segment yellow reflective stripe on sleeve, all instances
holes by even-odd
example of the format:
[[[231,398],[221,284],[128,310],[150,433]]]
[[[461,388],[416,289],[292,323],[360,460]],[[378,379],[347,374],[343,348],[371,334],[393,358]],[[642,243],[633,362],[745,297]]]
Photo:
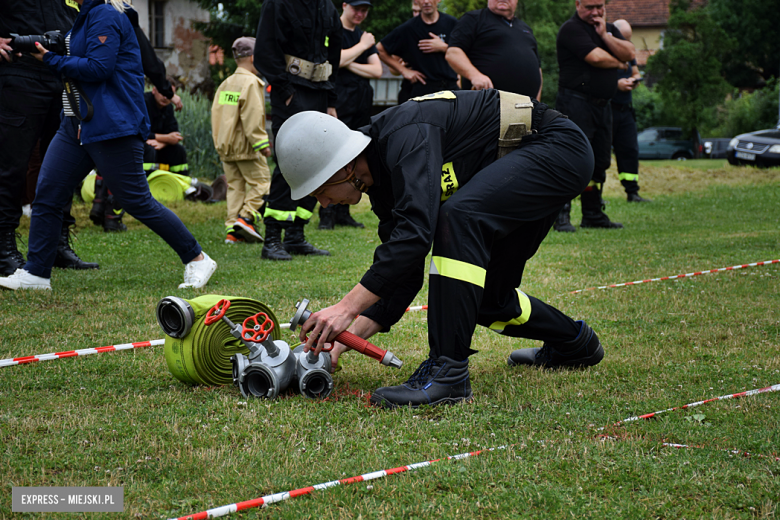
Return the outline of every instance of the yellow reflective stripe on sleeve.
[[[78,3],[76,0],[65,0],[65,4],[69,7],[73,8],[80,12],[79,4]]]
[[[294,221],[296,213],[294,211],[290,211],[274,210],[270,208],[266,207],[264,214],[264,218],[272,218],[278,221],[282,222],[287,221],[291,222]]]
[[[631,181],[638,181],[638,174],[626,173],[619,173],[619,180],[624,181],[622,180]]]
[[[305,220],[309,220],[313,216],[312,212],[307,210],[302,207],[297,207],[295,214],[296,217]]]
[[[478,266],[457,260],[441,257],[433,256],[431,264],[429,274],[442,276],[467,282],[480,287],[484,288],[484,284],[486,275],[486,270]]]
[[[411,98],[411,100],[420,102],[421,101],[433,100],[438,99],[444,99],[451,100],[457,97],[452,91],[447,90],[445,91],[441,91],[428,94]]]
[[[255,151],[264,149],[270,145],[269,140],[266,139],[258,142],[253,145],[253,148]]]
[[[441,179],[441,187],[442,191],[441,200],[443,202],[453,195],[458,189],[459,185],[452,162],[448,162],[442,166]]]
[[[521,315],[506,322],[495,322],[489,326],[489,329],[499,333],[503,332],[506,326],[513,325],[521,325],[525,323],[529,320],[531,312],[531,302],[527,295],[518,289],[516,289],[521,310]]]
[[[218,103],[221,105],[238,105],[239,98],[240,96],[240,92],[223,91],[219,93]]]

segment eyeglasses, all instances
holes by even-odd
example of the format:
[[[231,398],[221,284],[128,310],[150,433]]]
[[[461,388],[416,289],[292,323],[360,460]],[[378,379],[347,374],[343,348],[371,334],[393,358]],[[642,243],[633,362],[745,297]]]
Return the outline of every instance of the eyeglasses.
[[[317,197],[323,194],[326,187],[344,183],[350,181],[354,176],[355,165],[357,160],[357,158],[351,162],[339,171],[343,171],[347,174],[345,178],[337,181],[329,182],[325,183],[319,188],[310,194],[310,196]],[[351,172],[347,170],[350,168]],[[338,171],[334,176],[338,174]]]

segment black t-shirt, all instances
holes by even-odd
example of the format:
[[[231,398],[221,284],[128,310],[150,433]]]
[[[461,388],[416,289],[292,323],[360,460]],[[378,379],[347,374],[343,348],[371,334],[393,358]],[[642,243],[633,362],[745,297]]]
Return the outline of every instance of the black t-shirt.
[[[594,97],[605,99],[611,99],[617,90],[617,74],[620,69],[610,69],[598,68],[590,65],[584,60],[585,56],[597,47],[611,53],[602,39],[596,32],[595,27],[585,22],[576,13],[561,26],[557,38],[557,56],[560,70],[559,87],[573,89]],[[607,23],[606,30],[617,38],[624,39],[618,29],[611,23]]]
[[[159,109],[152,92],[145,92],[145,101],[150,121],[150,133],[147,139],[154,139],[156,134],[166,134],[179,131],[179,127],[174,112],[174,106],[171,104]]]
[[[632,103],[632,91],[622,91],[617,89],[612,99],[612,103],[618,103],[628,105]],[[628,68],[626,71],[618,69],[618,80],[632,77],[633,73],[632,68],[638,64],[635,59],[628,62]]]
[[[353,105],[365,98],[367,92],[373,93],[369,79],[353,73],[345,67],[339,69],[336,84],[336,89],[338,97],[336,108],[340,116],[342,112],[350,112]],[[342,29],[342,49],[348,49],[358,44],[364,31],[358,26],[354,30]],[[378,52],[375,45],[365,51],[354,60],[354,63],[367,64],[370,56]]]
[[[458,47],[462,49],[476,68],[491,79],[495,88],[535,98],[541,85],[540,66],[537,43],[530,27],[522,21],[516,18],[509,20],[486,9],[471,11],[462,16],[452,33],[449,44],[452,47]],[[463,77],[462,89],[471,89],[471,83]]]
[[[439,13],[439,18],[436,23],[429,25],[422,20],[422,16],[418,16],[409,20],[396,28],[380,42],[389,54],[399,56],[415,70],[419,71],[426,76],[426,82],[457,81],[457,76],[445,59],[444,53],[437,52],[431,53],[423,53],[418,46],[419,40],[431,38],[429,32],[437,35],[448,44],[453,29],[457,23],[457,19],[444,13]]]

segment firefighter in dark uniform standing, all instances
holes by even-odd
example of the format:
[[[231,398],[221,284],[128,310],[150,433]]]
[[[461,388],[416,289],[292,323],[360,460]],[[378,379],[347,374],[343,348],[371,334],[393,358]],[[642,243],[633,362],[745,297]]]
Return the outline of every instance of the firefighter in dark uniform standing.
[[[341,51],[341,24],[338,13],[330,0],[264,0],[256,37],[255,66],[271,85],[271,103],[272,131],[275,137],[281,126],[289,117],[302,111],[315,110],[336,117],[336,100],[335,82]],[[329,255],[329,251],[317,249],[305,240],[304,227],[309,221],[317,201],[311,196],[297,203],[290,196],[290,188],[277,166],[273,173],[264,216],[266,236],[261,258],[272,260],[291,260],[291,254],[310,255]],[[284,229],[284,243],[280,239]]]
[[[591,181],[581,195],[582,215],[581,227],[602,228],[623,228],[621,224],[611,221],[603,211],[601,194],[611,160],[612,128],[612,114],[610,100],[617,90],[617,70],[627,68],[626,63],[635,57],[634,45],[625,40],[613,24],[606,22],[605,0],[575,0],[576,13],[561,26],[557,38],[557,55],[560,72],[556,108],[567,116],[579,126],[588,138],[593,149],[595,164]],[[569,218],[570,204],[566,204],[555,224],[555,230],[566,232],[576,231]]]
[[[28,162],[35,144],[40,140],[40,156],[43,157],[60,124],[60,114],[62,107],[63,83],[45,65],[27,54],[17,56],[11,41],[11,33],[25,35],[42,35],[47,32],[59,30],[63,36],[69,31],[78,14],[78,3],[74,0],[0,0],[0,275],[9,276],[25,263],[23,255],[17,250],[16,233],[22,214],[22,196],[25,190]],[[69,240],[69,228],[75,224],[69,205],[64,211],[61,235],[54,266],[62,268],[95,269],[99,264],[82,261],[71,248]]]
[[[637,137],[636,117],[632,101],[632,92],[639,84],[642,77],[639,72],[636,60],[631,60],[626,70],[619,70],[617,90],[611,101],[613,118],[612,135],[612,143],[617,166],[619,179],[625,190],[628,202],[651,202],[651,200],[639,196],[638,170],[639,164],[638,157],[639,153]],[[627,40],[631,39],[632,29],[629,23],[625,20],[617,20],[613,23]]]
[[[440,0],[420,0],[421,14],[399,25],[377,45],[380,59],[390,67],[401,73],[405,79],[411,82],[410,96],[418,96],[443,90],[457,90],[457,75],[445,59],[450,34],[457,23],[457,18],[440,12],[437,8]],[[393,56],[400,57],[404,63],[400,63]]]
[[[356,131],[311,111],[294,116],[279,131],[277,146],[280,167],[291,186],[294,199],[312,193],[324,206],[333,203],[357,204],[365,191],[380,222],[378,231],[382,244],[376,248],[373,264],[356,286],[337,304],[315,313],[302,326],[301,339],[308,335],[305,348],[319,348],[347,328],[364,339],[389,328],[400,319],[423,284],[426,256],[433,246],[430,269],[428,322],[430,354],[405,384],[377,389],[370,399],[384,407],[431,405],[458,402],[472,398],[468,368],[472,336],[477,323],[503,335],[544,341],[543,347],[516,350],[509,356],[509,364],[550,367],[595,365],[603,358],[603,349],[593,329],[519,289],[525,263],[534,255],[563,204],[581,192],[591,178],[594,157],[582,130],[561,114],[528,97],[489,89],[480,91],[441,92],[416,98],[373,117],[371,124]],[[345,348],[337,343],[331,353],[334,362]]]
[[[338,99],[336,108],[339,119],[351,129],[356,129],[369,123],[373,104],[373,90],[369,79],[381,77],[382,67],[375,44],[373,34],[364,32],[359,26],[366,18],[371,7],[370,0],[348,0],[342,4],[343,11],[341,16],[342,30],[342,49],[339,73],[337,79],[337,89]],[[351,217],[348,205],[335,205],[329,208],[319,208],[320,222],[319,229],[332,229],[337,225],[364,228],[363,224],[356,221]]]

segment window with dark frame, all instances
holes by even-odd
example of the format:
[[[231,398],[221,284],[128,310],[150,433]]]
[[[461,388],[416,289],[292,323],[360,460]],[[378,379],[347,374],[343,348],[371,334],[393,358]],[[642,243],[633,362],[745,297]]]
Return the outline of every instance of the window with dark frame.
[[[166,48],[165,29],[165,19],[164,14],[166,1],[158,0],[151,0],[149,7],[149,22],[151,41],[154,48]]]

